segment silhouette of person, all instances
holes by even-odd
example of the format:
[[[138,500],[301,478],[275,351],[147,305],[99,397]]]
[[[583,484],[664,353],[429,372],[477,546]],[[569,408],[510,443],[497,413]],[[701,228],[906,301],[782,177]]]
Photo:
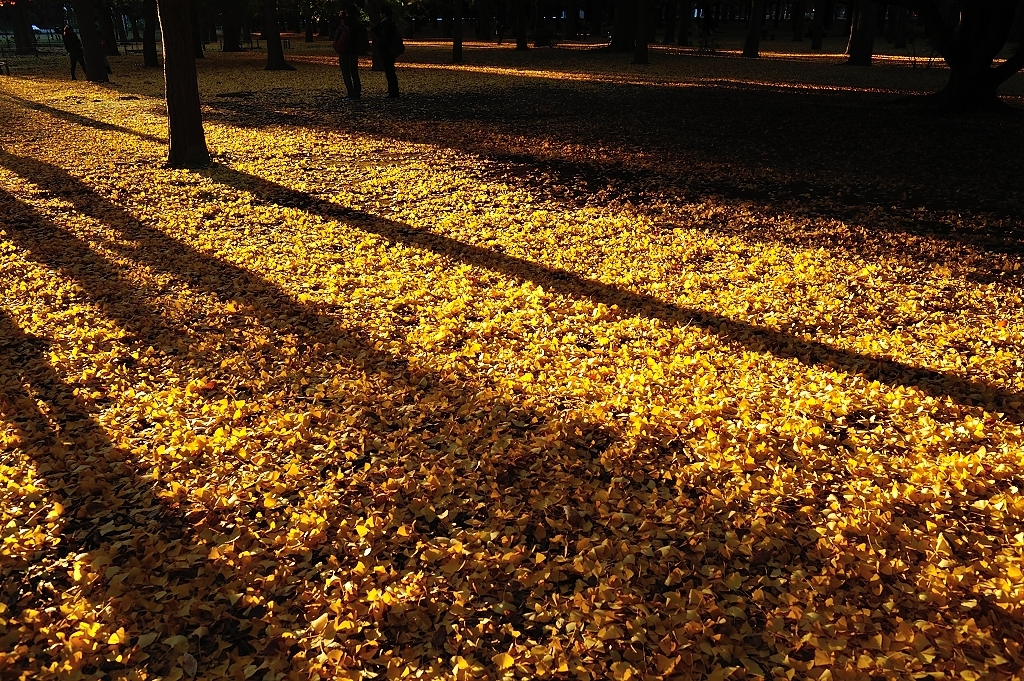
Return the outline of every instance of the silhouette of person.
[[[76,33],[69,25],[64,25],[62,32],[62,39],[71,61],[71,80],[77,80],[77,67],[80,63],[83,71],[87,75],[86,65],[84,59],[84,52],[82,44]]]
[[[365,29],[360,20],[358,8],[354,5],[350,5],[341,13],[341,23],[338,28],[335,37],[337,42],[338,35],[348,29],[348,40],[343,52],[339,53],[339,62],[347,93],[346,99],[358,99],[361,95],[361,82],[358,67],[358,57],[365,40]]]
[[[390,6],[385,4],[380,7],[380,22],[372,29],[375,37],[375,42],[378,46],[379,52],[388,86],[388,98],[396,98],[400,96],[395,65],[395,61],[397,56],[394,52],[394,47],[398,34],[397,27],[392,18],[392,10]]]

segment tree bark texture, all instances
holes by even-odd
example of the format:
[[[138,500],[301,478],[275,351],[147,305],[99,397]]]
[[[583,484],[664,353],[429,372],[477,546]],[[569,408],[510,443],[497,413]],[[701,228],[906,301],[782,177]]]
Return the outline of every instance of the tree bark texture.
[[[872,0],[855,0],[853,22],[847,50],[848,64],[856,66],[870,66],[873,53],[873,47],[877,23],[877,3]]]
[[[276,0],[264,0],[264,15],[263,38],[266,42],[267,58],[266,70],[295,70],[285,61],[278,23]]]
[[[143,5],[143,19],[144,23],[143,38],[143,54],[144,66],[148,68],[160,68],[158,57],[156,42],[157,25],[158,21],[156,0],[144,0]]]
[[[759,46],[765,12],[765,0],[751,0],[751,12],[742,56],[746,58],[759,58]]]
[[[168,166],[176,168],[202,167],[208,165],[210,160],[202,119],[188,0],[159,0],[158,5],[164,57],[165,93],[169,125]]]
[[[72,0],[72,5],[78,25],[86,66],[86,77],[89,82],[109,82],[106,59],[100,41],[100,34],[96,27],[94,6],[87,0]]]

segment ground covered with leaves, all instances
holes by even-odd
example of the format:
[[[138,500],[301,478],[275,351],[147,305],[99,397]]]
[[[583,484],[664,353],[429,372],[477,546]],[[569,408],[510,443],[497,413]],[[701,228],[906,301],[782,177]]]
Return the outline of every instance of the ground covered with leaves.
[[[1024,667],[1024,396],[1022,121],[1019,117],[934,118],[892,103],[899,95],[940,86],[941,70],[851,69],[826,61],[747,61],[656,52],[650,68],[627,66],[626,57],[578,51],[470,50],[471,65],[447,68],[442,47],[412,46],[398,72],[406,96],[385,102],[382,75],[366,73],[363,102],[343,103],[339,75],[324,45],[289,54],[297,73],[264,73],[260,55],[208,55],[199,72],[214,166],[202,171],[166,170],[161,76],[120,57],[111,86],[69,82],[58,59],[25,62],[0,84],[0,666],[2,678],[274,679],[436,678],[1004,678]]]

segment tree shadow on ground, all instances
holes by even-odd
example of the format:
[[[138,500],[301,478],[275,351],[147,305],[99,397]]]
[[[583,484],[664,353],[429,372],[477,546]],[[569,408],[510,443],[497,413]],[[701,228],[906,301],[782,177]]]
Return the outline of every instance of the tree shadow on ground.
[[[596,635],[600,620],[589,609],[607,593],[629,587],[645,631],[664,630],[666,638],[606,640],[602,648],[649,668],[657,655],[670,656],[682,671],[700,655],[700,646],[722,639],[743,641],[755,659],[770,668],[774,653],[813,660],[814,648],[780,634],[764,638],[768,620],[791,610],[788,589],[771,575],[795,576],[823,569],[836,554],[796,531],[824,521],[826,495],[840,491],[847,474],[839,457],[832,464],[837,487],[780,506],[769,518],[779,536],[731,554],[730,537],[747,537],[753,520],[743,498],[723,502],[708,491],[722,488],[729,474],[689,473],[684,467],[696,463],[680,444],[642,443],[635,450],[619,445],[614,427],[540,413],[504,399],[485,397],[479,435],[436,461],[416,443],[447,440],[451,423],[426,414],[409,429],[402,452],[369,451],[357,465],[367,466],[368,474],[326,511],[329,529],[323,544],[292,560],[281,558],[270,568],[281,576],[269,587],[265,566],[232,564],[211,556],[210,547],[225,544],[239,518],[261,532],[270,520],[286,522],[282,512],[247,507],[230,511],[167,494],[167,479],[154,479],[148,447],[127,450],[100,424],[101,407],[81,396],[49,365],[46,341],[26,335],[7,312],[0,315],[0,377],[4,380],[4,418],[18,433],[49,491],[66,506],[62,540],[34,562],[71,569],[71,555],[99,569],[146,576],[132,591],[119,593],[107,576],[77,587],[60,570],[27,572],[21,582],[4,584],[11,619],[55,593],[80,589],[116,626],[159,627],[165,635],[184,630],[200,662],[304,665],[292,640],[269,632],[281,612],[293,617],[290,627],[303,627],[322,612],[296,601],[295,589],[317,594],[337,571],[349,577],[366,554],[351,525],[365,510],[368,480],[382,485],[394,470],[415,471],[414,483],[376,501],[397,519],[415,519],[412,537],[396,543],[381,543],[373,557],[403,575],[427,574],[436,590],[415,600],[371,611],[381,632],[356,631],[343,643],[352,663],[383,672],[384,662],[358,660],[356,645],[413,660],[471,654],[454,627],[461,622],[455,591],[471,584],[458,570],[448,573],[425,561],[419,544],[511,520],[528,507],[529,522],[511,542],[482,546],[490,574],[472,585],[488,585],[468,620],[486,632],[483,655],[508,649],[524,636],[545,642],[564,635],[548,624],[574,615]],[[183,373],[191,362],[227,383],[218,368],[231,354],[200,349],[194,323],[158,306],[155,293],[125,274],[136,263],[223,301],[235,299],[252,311],[250,319],[205,321],[240,339],[253,324],[299,336],[311,364],[320,357],[340,373],[382,377],[362,394],[337,396],[338,418],[324,418],[323,429],[337,432],[346,416],[341,408],[354,401],[364,412],[355,425],[382,434],[443,390],[462,419],[481,419],[470,403],[481,391],[479,376],[465,386],[409,366],[402,359],[377,350],[343,323],[311,305],[299,304],[273,282],[186,245],[139,221],[61,167],[0,151],[0,164],[117,234],[95,246],[3,191],[5,232],[19,253],[81,286],[87,298],[143,345],[180,353]],[[997,401],[1013,397],[981,384],[851,354],[672,306],[664,302],[351,210],[219,165],[206,176],[270,203],[278,202],[347,222],[392,241],[428,249],[474,266],[543,284],[565,295],[591,297],[639,315],[697,323],[747,346],[776,344],[775,353],[793,352],[805,362],[835,364],[959,397],[978,391]],[[751,611],[750,620],[726,617],[724,594],[708,590],[708,566],[766,580],[767,604]],[[915,582],[916,568],[887,579],[878,594],[865,589],[852,570],[827,592],[849,613],[882,608]],[[648,521],[657,527],[644,570],[630,579],[608,560],[617,546],[638,541],[638,527]],[[896,611],[911,621],[929,617],[927,603],[898,609],[848,640],[852,647],[867,645],[874,633],[894,634]],[[1021,640],[1017,623],[981,606],[976,624],[1000,640]],[[899,541],[904,515],[933,535],[944,527],[922,510],[882,508],[892,515],[889,540]],[[187,598],[211,607],[172,615],[157,594],[176,589],[175,607]],[[280,610],[226,596],[254,585]],[[165,673],[174,663],[173,654],[163,649],[147,663],[153,673]],[[556,533],[594,538],[591,550],[558,542]],[[90,660],[98,677],[117,670],[101,654]],[[695,560],[690,550],[706,541],[723,548]],[[467,494],[466,479],[489,485],[483,495]],[[538,552],[561,560],[556,570],[536,560]],[[425,501],[437,504],[433,519],[418,514]],[[552,619],[533,617],[537,603],[545,603]],[[708,622],[692,629],[683,626],[695,616]],[[201,623],[209,631],[198,638],[188,633]],[[285,409],[308,410],[308,401],[284,405]],[[603,503],[601,492],[623,504]],[[578,553],[583,571],[573,568]]]
[[[509,77],[499,86],[443,94],[415,95],[386,106],[374,103],[347,105],[328,93],[277,93],[239,101],[219,99],[207,102],[209,120],[245,127],[300,126],[355,132],[454,149],[492,161],[480,168],[485,178],[527,188],[541,196],[577,206],[624,205],[671,216],[671,207],[712,200],[751,206],[766,214],[842,220],[864,229],[863,241],[875,241],[873,233],[920,235],[989,252],[1020,255],[1024,251],[1023,202],[1013,160],[1023,152],[1020,121],[980,117],[924,117],[888,104],[880,95],[779,92],[766,87],[726,88],[707,85],[689,88],[605,84],[580,86],[531,82]],[[760,234],[750,227],[737,229],[753,238],[786,238],[803,245],[858,248],[820,233]],[[921,258],[934,262],[936,255],[924,252]],[[729,227],[708,224],[713,231]]]
[[[1005,413],[1017,422],[1024,416],[1021,407],[1023,395],[980,380],[967,379],[949,373],[911,366],[894,360],[870,356],[804,339],[789,333],[670,303],[655,297],[585,278],[576,273],[507,255],[334,203],[222,165],[216,165],[203,173],[216,181],[250,193],[264,203],[296,207],[327,219],[344,220],[393,242],[423,248],[466,264],[501,273],[507,276],[541,285],[547,290],[571,297],[585,297],[609,306],[617,305],[623,315],[653,318],[675,325],[696,325],[739,347],[759,352],[768,352],[781,359],[795,359],[807,366],[821,366],[889,384],[915,387],[928,395],[951,398],[965,405],[976,404]]]

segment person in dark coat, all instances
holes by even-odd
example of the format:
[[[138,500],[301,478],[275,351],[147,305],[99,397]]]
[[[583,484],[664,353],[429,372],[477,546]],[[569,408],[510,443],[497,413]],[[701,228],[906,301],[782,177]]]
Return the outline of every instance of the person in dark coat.
[[[380,21],[372,30],[374,34],[374,41],[377,45],[380,57],[388,84],[388,97],[395,98],[400,96],[395,66],[396,56],[393,51],[398,33],[397,28],[392,18],[392,8],[385,4],[380,7]]]
[[[358,68],[358,57],[362,46],[366,39],[366,30],[360,20],[358,8],[354,5],[350,5],[343,11],[338,32],[342,31],[345,26],[349,32],[349,37],[346,52],[339,54],[339,62],[348,95],[346,99],[358,99],[361,95],[361,83]]]
[[[71,76],[72,80],[77,80],[77,67],[80,63],[84,72],[86,72],[86,67],[84,59],[84,52],[82,44],[80,40],[74,31],[69,25],[64,25],[62,33],[62,39],[71,61]]]

